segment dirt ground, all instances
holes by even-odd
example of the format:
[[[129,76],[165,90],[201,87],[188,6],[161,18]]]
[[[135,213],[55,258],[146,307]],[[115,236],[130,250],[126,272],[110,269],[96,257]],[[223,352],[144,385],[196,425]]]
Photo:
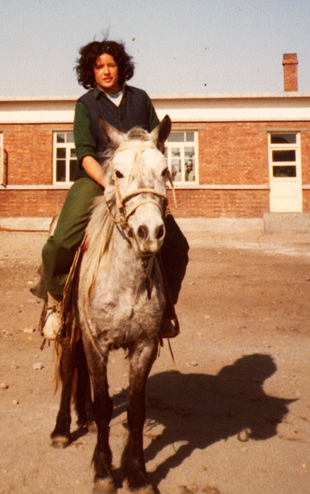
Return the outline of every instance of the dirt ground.
[[[172,344],[176,365],[175,369],[166,343],[154,366],[148,383],[147,414],[145,429],[145,455],[151,480],[161,494],[309,494],[310,392],[309,380],[310,358],[309,298],[310,292],[310,234],[264,235],[259,231],[227,235],[204,232],[192,232],[187,235],[191,246],[189,266],[178,305],[182,333]],[[52,346],[40,351],[41,337],[36,330],[42,305],[29,291],[36,281],[36,271],[46,234],[0,231],[0,272],[1,300],[0,347],[0,410],[1,416],[0,439],[0,494],[85,494],[91,492],[93,475],[91,459],[95,443],[94,434],[77,434],[68,449],[58,451],[50,446],[50,434],[54,427],[59,401],[59,394],[54,394],[54,350]],[[111,441],[117,477],[120,483],[119,461],[126,435],[127,363],[122,352],[112,354],[109,366],[110,390],[116,408],[111,426]],[[74,417],[71,430],[76,430]]]

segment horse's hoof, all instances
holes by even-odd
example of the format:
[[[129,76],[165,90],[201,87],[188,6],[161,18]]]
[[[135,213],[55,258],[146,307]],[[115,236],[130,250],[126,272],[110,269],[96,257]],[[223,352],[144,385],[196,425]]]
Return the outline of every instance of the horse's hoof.
[[[51,442],[52,447],[59,449],[64,449],[68,446],[69,442],[69,439],[63,436],[54,436],[56,437],[52,437],[52,444]]]
[[[93,489],[93,494],[115,494],[117,493],[117,489],[113,481],[114,480],[107,478],[109,479],[102,479],[98,481],[95,482]]]
[[[130,491],[128,492],[132,492],[135,494],[156,494],[155,490],[154,489],[151,484],[149,484],[143,487],[137,488],[130,488],[130,487],[127,481],[126,484],[126,490]]]
[[[135,494],[155,494],[155,491],[151,485],[144,487],[138,490],[134,490]]]
[[[93,433],[97,433],[97,426],[95,421],[93,421],[88,423],[87,424],[88,432]]]

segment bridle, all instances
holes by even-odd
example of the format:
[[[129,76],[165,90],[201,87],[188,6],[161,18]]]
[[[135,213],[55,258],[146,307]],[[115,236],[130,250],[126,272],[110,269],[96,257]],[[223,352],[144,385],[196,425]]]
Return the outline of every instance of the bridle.
[[[155,190],[156,189],[148,188],[140,188],[125,195],[126,196],[121,197],[117,179],[115,172],[113,178],[115,182],[116,198],[116,203],[118,214],[118,218],[114,217],[111,211],[107,201],[104,196],[105,205],[110,218],[114,224],[119,224],[123,230],[128,227],[128,220],[131,215],[141,206],[148,203],[154,204],[159,209],[161,214],[163,218],[166,216],[166,212],[168,204],[167,196]],[[127,211],[126,206],[126,202],[133,197],[137,196],[143,194],[149,194],[157,196],[164,200],[163,210],[158,202],[151,198],[141,199],[138,203],[133,206]]]
[[[159,209],[162,216],[164,219],[168,211],[168,200],[165,194],[159,192],[152,188],[139,188],[129,193],[122,197],[120,192],[118,180],[116,172],[113,172],[112,178],[115,184],[116,206],[117,206],[118,218],[114,217],[110,209],[109,205],[105,196],[104,199],[107,212],[110,218],[114,224],[119,224],[122,230],[128,229],[128,219],[139,207],[145,204],[153,204]],[[142,194],[148,194],[152,196],[156,196],[163,200],[163,207],[154,199],[150,197],[142,199],[133,206],[127,211],[126,206],[126,202],[133,197],[141,195]],[[142,151],[153,146],[143,145],[145,146],[135,146],[134,150],[136,154],[142,154]],[[116,153],[120,152],[126,149],[134,149],[131,147],[128,146],[119,148],[112,158],[114,158]],[[168,178],[171,184],[172,183],[169,174]]]

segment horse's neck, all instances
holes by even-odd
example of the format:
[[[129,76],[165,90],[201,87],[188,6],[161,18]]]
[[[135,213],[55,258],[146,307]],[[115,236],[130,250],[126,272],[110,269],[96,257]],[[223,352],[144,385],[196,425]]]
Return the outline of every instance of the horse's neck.
[[[139,279],[143,276],[145,272],[141,258],[137,256],[128,239],[125,233],[117,227],[115,226],[107,254],[103,260],[102,258],[101,268],[104,270],[109,271],[109,275],[115,279],[118,278],[122,280],[126,279],[128,283],[130,278],[132,281],[134,278]]]
[[[105,259],[100,264],[96,278],[96,287],[94,293],[99,294],[105,292],[106,300],[121,300],[125,300],[141,307],[147,302],[148,307],[153,303],[156,305],[162,304],[164,294],[162,276],[156,257],[150,258],[147,263],[143,263],[143,259],[139,258],[127,240],[126,241],[119,231],[115,230],[111,240],[109,252]]]
[[[105,215],[105,221],[102,221],[102,212],[98,209],[91,221],[88,229],[89,239],[89,244],[82,262],[81,273],[82,284],[86,294],[86,298],[88,298],[88,294],[97,292],[97,288],[107,294],[111,292],[111,296],[117,296],[117,293],[123,292],[131,293],[132,296],[137,297],[146,290],[145,277],[146,279],[146,272],[141,259],[137,255],[132,247],[125,231],[122,231],[118,225],[113,226],[109,219]],[[153,280],[160,290],[161,282],[161,276],[156,260],[151,275]],[[102,203],[98,206],[102,209]]]

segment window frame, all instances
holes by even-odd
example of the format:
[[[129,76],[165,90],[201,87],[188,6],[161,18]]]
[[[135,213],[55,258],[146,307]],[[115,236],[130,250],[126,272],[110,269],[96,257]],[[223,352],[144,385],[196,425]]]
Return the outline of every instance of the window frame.
[[[199,149],[198,142],[198,130],[191,128],[173,128],[170,134],[170,136],[174,133],[184,133],[184,141],[169,141],[169,137],[165,143],[165,154],[169,170],[172,177],[172,158],[173,160],[172,152],[172,148],[181,148],[180,151],[181,169],[182,179],[179,181],[172,181],[175,188],[181,187],[184,188],[184,187],[188,188],[199,184],[199,168],[198,153]],[[194,147],[194,165],[193,169],[195,174],[195,180],[191,181],[185,180],[185,163],[188,158],[186,157],[185,152],[186,147]],[[194,141],[186,141],[186,133],[194,133]]]
[[[303,211],[302,175],[301,144],[301,130],[288,130],[268,130],[268,151],[269,173],[269,208],[271,213],[299,213]],[[295,152],[293,161],[287,161],[288,156],[283,155],[284,161],[273,161],[273,151],[292,151],[293,149]],[[285,135],[295,134],[295,142],[272,142],[272,135]]]
[[[73,184],[73,180],[70,180],[70,171],[71,151],[72,149],[75,150],[75,144],[73,138],[73,130],[58,130],[53,132],[53,185],[60,186],[70,186]],[[57,149],[65,149],[66,151],[64,161],[65,159],[65,180],[61,181],[57,179]],[[65,142],[61,143],[57,142],[57,137],[60,133],[65,135]],[[72,141],[67,141],[67,137],[68,133],[72,135]]]
[[[6,180],[6,172],[5,159],[5,155],[3,143],[3,132],[0,132],[0,186],[4,186],[5,187],[7,185]]]
[[[268,131],[268,141],[269,163],[269,172],[271,180],[282,180],[293,178],[297,179],[300,173],[300,167],[298,167],[298,162],[300,161],[301,145],[300,136],[300,132],[296,131]],[[272,137],[278,135],[280,136],[285,135],[295,135],[295,142],[280,143],[276,143],[272,142]],[[275,153],[279,153],[280,152],[286,153],[290,152],[294,152],[294,160],[280,160],[274,159],[276,155]],[[275,173],[275,169],[286,168],[288,169],[294,167],[295,167],[295,175],[287,175],[281,176],[281,174],[277,175]]]

